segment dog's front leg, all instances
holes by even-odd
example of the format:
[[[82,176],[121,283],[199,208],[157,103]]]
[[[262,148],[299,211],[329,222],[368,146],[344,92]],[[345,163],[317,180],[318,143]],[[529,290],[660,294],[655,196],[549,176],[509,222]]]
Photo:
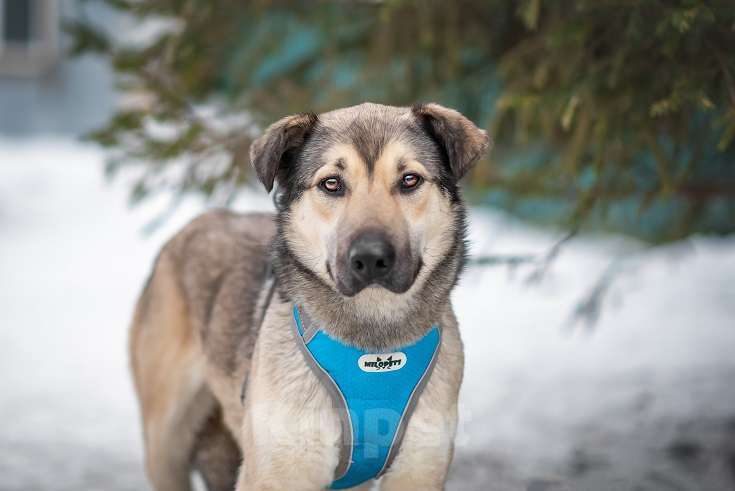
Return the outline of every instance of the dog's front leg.
[[[338,413],[333,409],[331,399],[322,385],[306,364],[293,339],[289,338],[281,339],[264,336],[256,347],[247,389],[241,442],[243,458],[236,489],[240,491],[316,491],[325,489],[332,481],[335,469],[338,463],[341,431]]]
[[[457,422],[457,414],[456,405],[445,412],[420,403],[408,425],[401,449],[395,460],[381,481],[381,491],[407,491],[411,490],[440,491],[444,489],[448,469],[452,459]]]
[[[307,491],[323,490],[331,483],[338,456],[336,444],[339,434],[339,426],[330,412],[311,407],[294,408],[289,404],[265,402],[249,407],[244,427],[243,454],[243,461],[236,490],[241,491],[268,491],[272,490]]]

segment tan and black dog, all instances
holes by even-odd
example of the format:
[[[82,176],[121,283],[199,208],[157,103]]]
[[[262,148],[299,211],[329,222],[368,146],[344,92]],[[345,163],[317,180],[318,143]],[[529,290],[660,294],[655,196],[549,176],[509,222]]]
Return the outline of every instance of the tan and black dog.
[[[147,473],[156,491],[189,490],[191,473],[198,470],[210,490],[319,490],[331,485],[339,458],[341,425],[331,398],[298,349],[291,308],[298,303],[331,336],[350,346],[379,351],[407,344],[423,336],[432,325],[441,325],[442,335],[435,366],[409,420],[399,452],[380,482],[382,490],[443,490],[452,454],[457,422],[457,399],[463,373],[463,348],[449,296],[465,261],[465,209],[457,183],[489,147],[489,136],[458,112],[432,103],[409,108],[365,104],[320,114],[297,114],[276,122],[251,146],[251,162],[268,192],[277,184],[276,215],[212,211],[194,220],[164,246],[139,300],[132,325],[131,354],[134,377],[142,413]]]

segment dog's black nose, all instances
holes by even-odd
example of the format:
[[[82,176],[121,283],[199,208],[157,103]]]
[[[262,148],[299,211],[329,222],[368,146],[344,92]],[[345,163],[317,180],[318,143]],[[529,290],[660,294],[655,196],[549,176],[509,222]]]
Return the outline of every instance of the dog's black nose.
[[[350,246],[348,253],[348,260],[351,273],[355,281],[365,286],[375,281],[386,277],[391,271],[395,262],[396,254],[394,248],[388,239],[382,234],[373,232],[366,232],[354,239]]]

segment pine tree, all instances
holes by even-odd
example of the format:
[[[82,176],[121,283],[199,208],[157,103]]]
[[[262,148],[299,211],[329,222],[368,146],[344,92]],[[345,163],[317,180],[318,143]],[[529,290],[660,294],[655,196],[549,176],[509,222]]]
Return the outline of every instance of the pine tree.
[[[432,100],[456,108],[490,131],[497,145],[489,162],[480,164],[470,179],[472,200],[504,206],[523,216],[577,227],[594,225],[626,231],[656,243],[699,233],[729,233],[735,230],[735,7],[732,2],[597,0],[542,1],[478,0],[283,2],[218,0],[98,0],[141,23],[155,21],[159,26],[155,35],[143,42],[126,40],[83,18],[67,25],[74,38],[72,54],[96,52],[110,59],[127,102],[109,122],[89,137],[112,150],[108,170],[138,165],[143,170],[131,196],[137,201],[155,192],[200,192],[217,201],[229,201],[250,179],[246,148],[261,127],[284,115],[307,110],[322,111],[367,100],[400,105]]]

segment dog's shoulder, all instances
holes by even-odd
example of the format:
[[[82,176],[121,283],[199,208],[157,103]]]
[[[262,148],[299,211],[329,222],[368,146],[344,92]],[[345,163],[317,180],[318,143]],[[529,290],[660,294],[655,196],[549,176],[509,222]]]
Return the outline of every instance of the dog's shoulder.
[[[255,213],[241,214],[226,210],[217,209],[205,213],[192,220],[177,233],[164,247],[161,254],[166,256],[175,266],[177,272],[185,287],[200,288],[238,266],[257,260],[262,264],[262,256],[267,253],[267,249],[275,233],[274,215],[266,213]]]
[[[250,334],[257,302],[268,268],[270,244],[276,231],[273,213],[249,213],[243,214],[220,209],[207,212],[195,218],[179,231],[164,247],[161,253],[173,267],[174,273],[185,300],[193,326],[204,341],[204,351],[209,358],[214,359],[224,372],[238,372],[240,354],[234,352],[240,341]]]

